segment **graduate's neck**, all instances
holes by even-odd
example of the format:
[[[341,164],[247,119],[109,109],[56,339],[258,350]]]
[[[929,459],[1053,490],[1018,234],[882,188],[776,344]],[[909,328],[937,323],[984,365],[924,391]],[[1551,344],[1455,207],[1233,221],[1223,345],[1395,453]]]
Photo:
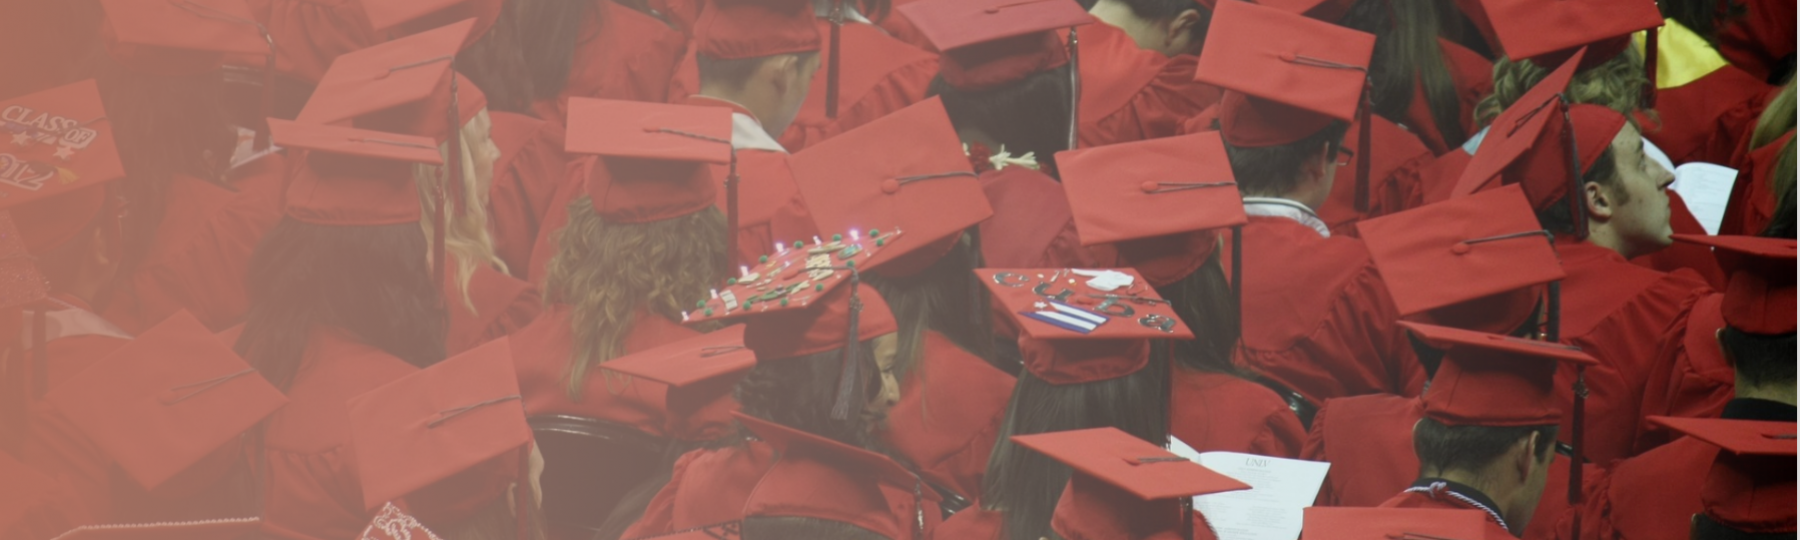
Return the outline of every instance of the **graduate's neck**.
[[[1736,377],[1736,383],[1734,389],[1734,397],[1741,399],[1758,399],[1783,403],[1789,405],[1797,405],[1796,387],[1793,381],[1770,384],[1766,383],[1760,384],[1748,380],[1739,373]]]

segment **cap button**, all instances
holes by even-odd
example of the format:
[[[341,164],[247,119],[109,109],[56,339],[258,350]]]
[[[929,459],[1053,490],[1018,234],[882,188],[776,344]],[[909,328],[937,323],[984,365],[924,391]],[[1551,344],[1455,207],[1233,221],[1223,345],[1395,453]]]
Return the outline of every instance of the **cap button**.
[[[1160,187],[1158,183],[1154,181],[1145,181],[1140,184],[1141,190],[1146,193],[1151,193],[1157,191]]]
[[[1450,250],[1453,254],[1460,255],[1467,254],[1471,249],[1470,245],[1464,242],[1460,242],[1451,246]]]
[[[881,184],[881,189],[886,194],[893,194],[898,192],[900,188],[899,180],[890,178],[885,180]]]

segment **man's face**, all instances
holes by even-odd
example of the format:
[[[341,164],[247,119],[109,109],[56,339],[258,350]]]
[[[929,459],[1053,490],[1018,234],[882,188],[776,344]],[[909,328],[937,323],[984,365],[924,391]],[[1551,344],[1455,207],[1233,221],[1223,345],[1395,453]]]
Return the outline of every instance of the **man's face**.
[[[1645,154],[1643,137],[1636,126],[1626,125],[1614,139],[1609,150],[1617,161],[1619,178],[1611,189],[1613,214],[1609,222],[1621,239],[1637,253],[1650,253],[1672,244],[1668,189],[1674,179],[1673,174]]]

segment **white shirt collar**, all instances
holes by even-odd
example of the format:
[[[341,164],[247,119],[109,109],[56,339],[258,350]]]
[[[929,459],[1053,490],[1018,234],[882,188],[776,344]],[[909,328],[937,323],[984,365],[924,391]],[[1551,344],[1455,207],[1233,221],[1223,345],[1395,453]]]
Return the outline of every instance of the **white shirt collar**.
[[[846,0],[844,7],[845,13],[845,21],[866,24],[874,24],[861,13],[856,2],[851,2]],[[814,0],[815,14],[817,17],[824,18],[828,20],[831,14],[833,4],[833,0]]]
[[[741,150],[748,149],[787,153],[786,149],[774,138],[767,133],[758,120],[748,114],[733,111],[733,120],[732,145],[735,150]]]
[[[1328,227],[1311,209],[1300,203],[1287,199],[1268,197],[1244,197],[1245,214],[1249,216],[1256,216],[1279,217],[1293,220],[1313,229],[1326,239],[1331,235]]]

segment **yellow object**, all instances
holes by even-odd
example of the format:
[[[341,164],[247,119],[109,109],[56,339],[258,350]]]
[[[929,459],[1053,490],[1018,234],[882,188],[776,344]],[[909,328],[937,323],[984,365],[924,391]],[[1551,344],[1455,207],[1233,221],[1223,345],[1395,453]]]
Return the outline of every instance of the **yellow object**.
[[[1673,19],[1667,19],[1658,33],[1657,89],[1665,89],[1679,87],[1693,82],[1727,65],[1728,61],[1700,36]],[[1642,53],[1646,32],[1641,31],[1634,34],[1632,43]]]

